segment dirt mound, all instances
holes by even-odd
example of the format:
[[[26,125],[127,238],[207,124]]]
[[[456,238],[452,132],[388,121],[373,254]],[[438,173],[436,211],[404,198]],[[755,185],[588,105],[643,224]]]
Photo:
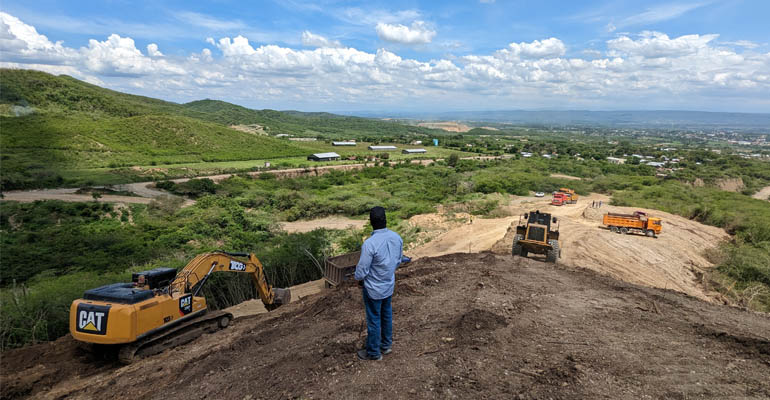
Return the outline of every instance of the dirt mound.
[[[770,394],[769,316],[703,302],[680,293],[630,284],[588,271],[503,255],[485,253],[450,255],[417,260],[398,271],[394,299],[394,351],[379,362],[359,362],[353,354],[366,337],[360,288],[347,284],[283,307],[271,313],[238,319],[227,329],[128,366],[99,365],[61,354],[50,359],[41,351],[34,359],[3,355],[3,397],[65,398],[235,398],[365,398],[369,397],[414,398],[730,398],[767,398]],[[57,379],[33,386],[25,392],[10,374],[31,375],[41,368],[61,371]]]
[[[111,362],[95,359],[87,353],[68,335],[53,342],[45,343],[9,351],[2,354],[2,383],[0,391],[0,397],[4,399],[11,398],[24,397],[39,391],[48,389],[55,384],[69,379],[76,376],[88,376],[102,372],[105,367],[110,368]]]

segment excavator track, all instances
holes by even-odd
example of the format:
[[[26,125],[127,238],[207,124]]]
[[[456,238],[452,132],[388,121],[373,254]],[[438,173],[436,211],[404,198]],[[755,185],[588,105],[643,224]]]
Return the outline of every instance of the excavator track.
[[[118,360],[124,364],[129,364],[139,359],[160,353],[167,349],[172,348],[190,342],[205,333],[213,332],[226,327],[233,318],[233,314],[223,311],[215,311],[213,312],[207,312],[202,315],[181,323],[172,327],[149,335],[132,343],[124,345],[118,350]]]

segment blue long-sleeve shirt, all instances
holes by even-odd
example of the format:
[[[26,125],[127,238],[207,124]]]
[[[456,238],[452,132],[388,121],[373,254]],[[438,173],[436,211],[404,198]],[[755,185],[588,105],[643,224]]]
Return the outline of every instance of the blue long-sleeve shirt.
[[[403,243],[400,235],[386,228],[373,231],[371,237],[366,240],[362,246],[360,258],[355,271],[355,279],[359,281],[363,280],[365,288],[369,297],[376,300],[387,298],[393,294],[395,282],[395,271],[402,259]]]

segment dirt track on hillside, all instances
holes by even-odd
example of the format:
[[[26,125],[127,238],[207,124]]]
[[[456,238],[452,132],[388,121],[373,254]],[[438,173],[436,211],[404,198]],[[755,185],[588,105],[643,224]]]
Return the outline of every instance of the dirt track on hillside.
[[[285,306],[272,313],[237,319],[227,329],[128,366],[92,360],[77,351],[70,338],[53,343],[4,353],[2,397],[90,399],[95,398],[204,399],[310,398],[347,399],[374,398],[542,398],[565,399],[596,398],[627,399],[650,398],[767,398],[770,394],[770,316],[704,302],[677,292],[637,286],[588,271],[503,255],[484,253],[451,255],[420,259],[398,271],[394,299],[394,351],[380,362],[359,362],[353,355],[365,336],[359,288],[347,285]]]
[[[23,202],[23,203],[41,200],[57,200],[69,202],[85,202],[94,201],[116,203],[144,204],[148,204],[153,200],[150,198],[131,196],[107,195],[102,195],[99,199],[95,200],[92,195],[80,194],[74,193],[79,189],[45,189],[37,191],[12,191],[3,193],[3,200]]]
[[[298,233],[309,232],[315,229],[323,228],[328,229],[360,229],[364,227],[368,221],[366,220],[357,220],[341,216],[330,216],[312,220],[302,220],[290,222],[285,222],[281,223],[281,226],[284,231],[291,233]]]

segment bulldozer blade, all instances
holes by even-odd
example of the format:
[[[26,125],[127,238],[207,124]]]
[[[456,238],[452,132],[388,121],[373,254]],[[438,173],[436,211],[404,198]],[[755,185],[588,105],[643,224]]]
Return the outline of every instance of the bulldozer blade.
[[[277,305],[282,305],[290,303],[291,299],[291,293],[290,289],[273,288],[274,294],[274,303]]]

